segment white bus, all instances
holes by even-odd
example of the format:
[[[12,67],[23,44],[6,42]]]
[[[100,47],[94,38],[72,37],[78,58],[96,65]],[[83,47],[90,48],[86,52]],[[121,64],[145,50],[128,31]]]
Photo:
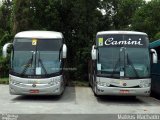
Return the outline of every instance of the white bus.
[[[93,90],[95,95],[114,95],[135,96],[149,96],[150,94],[151,83],[150,70],[150,59],[149,42],[147,34],[142,32],[128,31],[101,31],[103,32],[98,32],[96,38],[96,44],[92,46],[92,49],[91,53],[92,59],[89,63],[89,83]],[[155,52],[152,54],[153,60],[154,58],[153,62],[157,62],[156,52],[157,51],[151,50]]]
[[[64,39],[62,33],[58,32],[50,31],[25,31],[16,34],[13,43],[8,43],[3,46],[3,56],[6,57],[7,55],[7,49],[11,46],[12,46],[11,61],[11,65],[9,75],[9,86],[10,94],[19,95],[61,95],[63,92],[65,88],[66,81],[63,68],[65,64],[65,59],[67,55],[67,48],[64,42]]]

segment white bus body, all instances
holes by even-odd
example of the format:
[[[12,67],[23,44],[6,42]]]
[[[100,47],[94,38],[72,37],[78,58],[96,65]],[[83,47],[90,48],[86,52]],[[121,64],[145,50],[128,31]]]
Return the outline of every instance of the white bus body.
[[[131,96],[149,96],[150,94],[151,83],[150,72],[150,56],[149,47],[148,49],[149,42],[147,34],[142,32],[128,31],[105,31],[101,32],[98,32],[97,35],[96,39],[96,43],[97,44],[93,45],[91,53],[92,59],[89,63],[89,83],[94,91],[95,95],[110,95]]]
[[[63,69],[65,61],[65,59],[67,55],[67,48],[65,44],[64,45],[64,41],[62,33],[58,32],[50,31],[25,31],[16,34],[13,43],[8,43],[4,45],[3,50],[3,56],[6,57],[7,55],[7,49],[11,44],[13,49],[11,55],[11,67],[9,75],[9,86],[10,94],[19,95],[60,95],[63,93],[65,86],[66,82],[65,75]]]

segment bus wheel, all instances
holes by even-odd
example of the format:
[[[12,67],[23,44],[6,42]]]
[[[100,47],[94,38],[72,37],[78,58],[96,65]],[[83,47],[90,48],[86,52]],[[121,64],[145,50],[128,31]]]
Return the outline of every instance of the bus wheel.
[[[55,95],[59,98],[62,97],[63,93],[64,95],[65,88],[66,87],[64,87],[62,92],[58,95]]]
[[[97,92],[96,94],[97,89],[96,85],[94,85],[93,90],[95,96],[98,97]]]
[[[90,82],[90,74],[88,74],[88,86],[91,87]]]
[[[94,91],[94,96],[98,97],[98,96]]]

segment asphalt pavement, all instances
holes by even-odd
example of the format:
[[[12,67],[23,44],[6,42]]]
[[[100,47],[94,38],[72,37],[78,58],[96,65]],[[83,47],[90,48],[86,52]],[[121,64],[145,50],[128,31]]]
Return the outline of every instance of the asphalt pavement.
[[[69,114],[73,116],[68,116],[71,120],[73,120],[70,118],[75,118],[75,115],[81,115],[76,117],[77,119],[75,120],[79,120],[78,117],[82,118],[86,119],[90,116],[90,119],[98,117],[98,115],[104,115],[109,114],[107,115],[114,114],[160,114],[160,100],[152,97],[138,97],[135,99],[128,97],[108,96],[100,97],[95,97],[90,87],[66,87],[64,93],[61,97],[53,96],[28,96],[10,95],[8,85],[0,85],[0,114],[4,115],[7,114],[20,114],[25,116],[27,114],[34,114],[38,118],[43,114],[48,115],[45,117],[49,118],[48,114],[50,115],[55,114],[59,115],[59,113],[63,119],[67,118],[67,116],[65,115]],[[55,118],[61,118],[59,117],[55,115]],[[82,117],[81,114],[85,115]],[[64,114],[63,116],[61,115]],[[42,118],[45,116],[41,117]],[[112,118],[111,116],[110,119]]]

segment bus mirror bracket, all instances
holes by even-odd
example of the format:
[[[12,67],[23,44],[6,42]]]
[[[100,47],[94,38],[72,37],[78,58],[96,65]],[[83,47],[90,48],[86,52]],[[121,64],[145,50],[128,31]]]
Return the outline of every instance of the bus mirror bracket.
[[[2,54],[4,58],[6,58],[8,54],[7,52],[8,48],[13,44],[11,43],[6,43],[3,47]]]
[[[96,54],[96,48],[94,44],[92,47],[91,54],[92,60],[96,60],[97,59]]]
[[[66,44],[63,44],[62,53],[62,57],[63,59],[67,58],[67,48]]]
[[[153,63],[157,63],[158,62],[158,58],[157,53],[155,49],[151,49],[152,61]]]

